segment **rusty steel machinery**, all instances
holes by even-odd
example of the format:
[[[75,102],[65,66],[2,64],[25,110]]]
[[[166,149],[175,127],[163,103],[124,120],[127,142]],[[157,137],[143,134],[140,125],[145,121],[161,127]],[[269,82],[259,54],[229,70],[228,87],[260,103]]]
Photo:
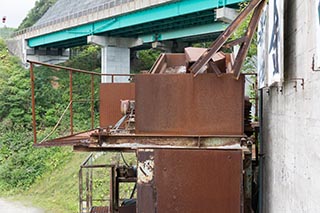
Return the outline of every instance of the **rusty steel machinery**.
[[[32,96],[34,137],[36,146],[53,146],[72,145],[75,151],[118,152],[136,152],[137,165],[86,165],[89,160],[81,166],[80,179],[87,178],[87,190],[80,189],[80,194],[87,193],[87,199],[81,199],[80,212],[161,213],[177,212],[182,213],[211,212],[252,212],[256,210],[253,204],[256,183],[254,173],[258,153],[254,151],[257,144],[253,134],[255,130],[250,124],[250,101],[244,96],[246,74],[241,74],[240,69],[243,63],[256,28],[265,0],[252,0],[249,4],[208,49],[187,47],[184,53],[174,54],[162,54],[148,73],[127,76],[131,79],[129,83],[100,83],[100,125],[97,129],[93,127],[94,120],[92,120],[92,129],[81,133],[73,134],[73,120],[72,105],[73,101],[72,73],[77,72],[91,75],[91,80],[95,76],[107,75],[113,79],[116,74],[102,74],[76,69],[30,61],[31,67]],[[70,71],[70,115],[71,135],[38,143],[36,135],[34,77],[33,68],[37,64]],[[108,168],[110,172],[110,195],[109,204],[101,206],[93,205],[91,194],[92,171],[98,168]],[[252,11],[252,15],[247,31],[243,37],[232,41],[227,41],[234,31]],[[119,190],[123,182],[134,183],[133,194],[123,201],[119,197]],[[92,80],[91,107],[93,111],[94,85]],[[236,45],[240,46],[238,53],[234,55],[232,48]],[[81,202],[86,202],[86,209]],[[90,172],[81,171],[88,168]]]

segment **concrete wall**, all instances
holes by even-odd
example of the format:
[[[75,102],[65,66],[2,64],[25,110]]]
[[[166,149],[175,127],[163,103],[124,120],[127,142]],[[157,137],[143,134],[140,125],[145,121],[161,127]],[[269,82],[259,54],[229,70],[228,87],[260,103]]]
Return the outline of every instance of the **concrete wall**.
[[[284,67],[285,73],[285,80],[282,94],[276,87],[270,89],[269,96],[264,89],[263,135],[265,152],[263,199],[264,213],[295,212],[299,213],[308,212],[320,212],[320,184],[319,180],[320,174],[320,72],[311,71],[313,55],[316,53],[316,39],[319,43],[320,37],[316,35],[315,24],[318,17],[317,10],[315,7],[315,2],[320,0],[287,0],[287,4],[285,14],[285,63]],[[305,82],[304,89],[300,86],[301,80],[297,81],[297,89],[294,88],[295,84],[294,78],[303,78]]]
[[[16,56],[20,59],[22,64],[27,67],[28,67],[28,65],[27,60],[36,61],[38,61],[51,64],[56,64],[64,62],[69,59],[69,49],[62,49],[58,51],[58,49],[53,49],[49,52],[46,48],[38,49],[40,50],[36,50],[33,48],[28,48],[27,45],[24,35],[21,35],[14,38],[6,40],[7,46],[9,51],[12,55]]]
[[[26,43],[24,35],[21,35],[14,38],[6,40],[6,43],[9,50],[11,54],[12,54],[20,58],[22,63],[25,64],[26,64],[26,59],[27,61],[26,54]]]

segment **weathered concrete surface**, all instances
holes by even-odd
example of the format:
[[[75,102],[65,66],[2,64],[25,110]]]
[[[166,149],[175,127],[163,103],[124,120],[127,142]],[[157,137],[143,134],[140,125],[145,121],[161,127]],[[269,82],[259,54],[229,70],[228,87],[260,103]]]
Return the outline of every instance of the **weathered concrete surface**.
[[[130,47],[137,46],[143,44],[138,39],[126,38],[121,38],[101,36],[88,36],[88,43],[92,43],[101,46],[101,70],[103,74],[130,74]],[[118,76],[114,78],[114,82],[128,82],[129,76]],[[111,77],[102,76],[102,83],[111,82]]]
[[[23,205],[20,203],[15,202],[11,202],[1,199],[0,200],[0,212],[3,213],[42,213],[46,212],[44,211],[43,210],[31,207],[27,207]]]
[[[272,88],[269,96],[264,90],[264,112],[263,116],[264,122],[265,165],[264,176],[264,213],[287,213],[320,212],[320,201],[319,197],[320,187],[319,179],[320,175],[320,94],[320,72],[314,72],[311,68],[313,55],[316,53],[316,44],[320,38],[316,38],[315,28],[316,18],[319,16],[316,14],[315,1],[307,0],[287,0],[286,16],[285,21],[285,79],[283,93],[277,92],[277,88]],[[300,86],[301,81],[297,81],[297,91],[294,87],[295,83],[292,78],[304,78],[305,82],[304,89]]]
[[[34,48],[28,48],[25,39],[25,35],[20,35],[13,38],[6,40],[7,47],[11,54],[12,54],[20,58],[21,62],[27,67],[28,65],[27,60],[36,61],[40,61],[46,63],[52,64],[56,64],[64,62],[69,59],[69,49],[65,49],[61,50],[61,53],[59,53],[58,49],[53,49],[49,51],[45,48],[35,50]]]

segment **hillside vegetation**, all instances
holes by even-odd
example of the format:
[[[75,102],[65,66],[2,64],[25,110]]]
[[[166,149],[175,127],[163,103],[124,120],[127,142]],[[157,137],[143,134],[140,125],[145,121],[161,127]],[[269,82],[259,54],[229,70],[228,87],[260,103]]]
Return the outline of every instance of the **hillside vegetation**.
[[[29,74],[27,70],[23,69],[17,59],[9,55],[8,51],[3,40],[0,40],[0,115],[0,190],[7,192],[13,191],[16,189],[27,189],[38,178],[46,171],[53,170],[61,161],[64,155],[59,148],[45,149],[36,149],[32,147],[32,136],[30,126],[31,121],[30,106],[30,93]]]
[[[3,40],[0,40],[0,156],[0,196],[10,196],[19,194],[18,198],[25,200],[30,198],[39,205],[49,209],[54,209],[54,212],[76,212],[78,204],[78,196],[77,189],[78,179],[77,177],[79,165],[88,154],[74,154],[70,148],[37,148],[33,147],[33,137],[31,125],[31,100],[30,79],[29,70],[22,68],[18,59],[10,55]],[[69,101],[69,80],[67,72],[53,70],[43,67],[35,67],[36,83],[36,105],[38,136],[40,140],[48,134],[56,123],[65,107]],[[99,71],[97,64],[83,63],[88,57],[97,58],[98,48],[94,46],[90,46],[82,49],[80,53],[66,64],[69,66],[78,67],[82,64],[86,64],[85,68],[87,69]],[[88,105],[78,105],[75,114],[75,119],[76,123],[75,130],[80,130],[89,129],[90,115],[88,109]],[[91,80],[87,76],[75,75],[74,79],[76,98],[80,99],[85,97],[90,94],[90,90],[87,86]],[[68,134],[69,122],[67,119],[63,119],[53,137]],[[65,196],[71,199],[64,200]],[[96,79],[96,86],[98,82],[100,79]]]
[[[6,196],[23,201],[31,201],[35,205],[56,213],[72,213],[78,211],[78,175],[79,165],[89,153],[73,153],[71,148],[34,148],[33,143],[31,112],[31,91],[29,70],[22,67],[19,59],[10,55],[4,41],[14,30],[6,28],[0,30],[0,115],[0,197]],[[69,103],[69,73],[62,70],[54,70],[44,67],[35,67],[36,113],[38,136],[38,142],[49,134]],[[72,49],[73,57],[63,65],[93,71],[100,72],[100,49],[96,46],[85,46]],[[86,103],[74,103],[74,131],[86,130],[90,129],[90,105]],[[56,0],[39,0],[20,25],[19,30],[33,25]],[[90,76],[79,74],[74,74],[74,99],[77,100],[90,98]],[[135,70],[146,69],[150,68],[153,62],[159,53],[148,50],[137,53],[139,60]],[[51,138],[69,134],[69,113],[68,111]],[[95,78],[95,97],[98,97],[98,84],[101,79]],[[96,119],[98,116],[98,101],[95,101],[95,109]]]
[[[35,3],[35,4],[34,8],[31,9],[25,18],[19,26],[17,30],[21,30],[30,27],[40,19],[43,15],[57,0],[37,0]]]
[[[10,38],[11,34],[16,30],[14,28],[2,27],[4,28],[0,28],[0,38],[6,39]]]

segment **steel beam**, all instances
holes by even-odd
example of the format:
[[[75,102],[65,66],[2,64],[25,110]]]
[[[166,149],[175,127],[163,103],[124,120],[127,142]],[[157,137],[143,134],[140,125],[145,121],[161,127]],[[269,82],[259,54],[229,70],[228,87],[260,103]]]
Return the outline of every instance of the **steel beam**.
[[[148,34],[139,36],[139,37],[143,42],[144,43],[150,43],[156,41],[163,41],[167,40],[184,38],[189,37],[203,35],[220,32],[224,31],[227,27],[228,26],[226,23],[220,22],[214,22],[216,23],[206,24],[207,25],[194,26],[186,28],[162,32],[156,35],[157,34]]]
[[[252,11],[259,5],[261,1],[265,2],[265,0],[252,0],[249,4],[239,15],[229,26],[217,39],[205,53],[201,56],[199,60],[190,67],[190,71],[191,73],[195,73],[195,76],[201,72],[203,66],[208,63],[211,58],[227,41],[233,33],[245,19],[250,13]]]
[[[91,23],[89,23],[79,26],[50,33],[28,39],[28,44],[30,47],[43,46],[52,43],[64,41],[84,37],[91,35],[105,33],[110,31],[132,26],[137,26],[148,23],[156,21],[165,20],[165,19],[169,20],[176,17],[186,15],[203,11],[218,8],[220,5],[218,0],[201,0],[203,1],[195,0],[182,0],[178,1],[172,1],[172,3],[166,4],[161,5],[157,7],[152,7],[134,12],[114,17],[109,18]],[[226,0],[224,5],[229,5],[237,3],[244,1],[242,0]]]
[[[259,20],[263,10],[266,1],[262,0],[260,3],[255,9],[249,24],[247,31],[245,35],[245,40],[243,44],[242,44],[235,61],[235,63],[233,67],[233,72],[236,79],[239,79],[240,75],[241,68],[248,52],[252,40],[255,32],[258,25]]]

